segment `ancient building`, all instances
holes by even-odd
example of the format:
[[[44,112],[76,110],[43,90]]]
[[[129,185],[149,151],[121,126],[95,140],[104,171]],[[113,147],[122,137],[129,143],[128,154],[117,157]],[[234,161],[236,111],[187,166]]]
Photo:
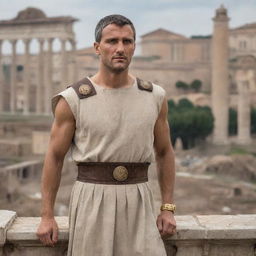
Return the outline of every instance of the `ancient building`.
[[[65,17],[47,17],[45,13],[38,9],[34,8],[28,8],[19,12],[15,19],[0,21],[0,61],[1,65],[0,74],[0,85],[1,92],[0,111],[6,111],[13,112],[21,111],[25,114],[32,112],[40,114],[44,113],[48,114],[50,111],[50,106],[49,102],[51,97],[57,86],[54,80],[54,63],[53,42],[56,38],[61,41],[61,62],[58,68],[61,74],[61,80],[62,84],[66,84],[70,80],[69,76],[74,77],[76,72],[74,53],[76,49],[75,37],[72,26],[77,19],[69,16]],[[12,47],[12,52],[11,56],[3,56],[1,47],[6,41],[10,42]],[[32,56],[30,52],[30,44],[35,38],[39,45],[39,54]],[[16,46],[20,39],[24,44],[25,53],[22,57],[17,55]],[[72,46],[72,51],[68,54],[66,48],[68,41]],[[73,66],[69,72],[67,62],[71,62]],[[69,75],[72,71],[74,75]]]
[[[231,29],[229,31],[229,40],[230,54],[230,58],[231,58],[239,56],[251,55],[256,57],[256,23],[252,23],[250,24],[246,24],[237,28]]]

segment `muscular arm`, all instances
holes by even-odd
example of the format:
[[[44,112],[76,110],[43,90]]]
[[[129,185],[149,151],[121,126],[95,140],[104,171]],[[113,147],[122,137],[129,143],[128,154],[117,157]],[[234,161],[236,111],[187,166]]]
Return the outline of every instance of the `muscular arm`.
[[[170,133],[167,116],[168,114],[168,106],[167,101],[165,98],[163,104],[154,128],[154,145],[156,157],[158,177],[159,184],[161,192],[162,199],[162,203],[173,203],[173,194],[175,179],[175,166],[174,153],[172,145],[170,139]],[[159,216],[157,222],[160,233],[164,236],[173,233],[176,225],[172,212],[163,211]]]
[[[165,98],[160,112],[154,128],[154,145],[157,165],[158,177],[162,198],[162,203],[173,203],[173,195],[175,176],[175,168],[174,153],[172,145],[170,139],[170,132],[167,118],[168,110],[167,100]]]
[[[75,121],[72,113],[66,101],[62,97],[58,103],[55,110],[55,118],[52,126],[50,140],[44,163],[41,188],[42,192],[42,207],[41,212],[42,220],[37,233],[41,241],[45,244],[52,244],[53,240],[51,236],[54,232],[53,228],[48,226],[53,225],[56,232],[56,224],[54,220],[54,205],[57,192],[59,187],[61,176],[61,172],[65,155],[69,148],[74,134],[75,128]]]

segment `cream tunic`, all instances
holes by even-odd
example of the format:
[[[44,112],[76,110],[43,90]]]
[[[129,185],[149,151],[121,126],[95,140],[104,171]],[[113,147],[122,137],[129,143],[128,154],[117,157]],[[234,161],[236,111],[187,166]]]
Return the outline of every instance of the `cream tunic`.
[[[65,90],[53,98],[53,113],[61,95],[67,101],[76,121],[76,129],[71,148],[71,154],[75,162],[154,162],[153,142],[154,138],[153,130],[166,92],[159,85],[153,85],[153,93],[138,89],[136,78],[134,84],[126,88],[110,89],[94,84],[97,94],[80,100],[72,87]],[[151,192],[147,182],[138,184],[120,185],[109,185],[85,183],[76,181],[71,194],[69,213],[69,239],[68,256],[135,256],[139,255],[148,256],[166,256],[165,249],[157,228],[154,213],[153,200]]]

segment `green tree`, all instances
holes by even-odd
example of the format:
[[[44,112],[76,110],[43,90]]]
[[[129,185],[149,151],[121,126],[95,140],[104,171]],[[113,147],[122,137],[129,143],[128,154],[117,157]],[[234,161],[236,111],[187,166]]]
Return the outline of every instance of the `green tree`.
[[[228,127],[229,135],[237,135],[238,131],[238,114],[236,109],[230,108],[229,111],[229,125]],[[251,112],[250,116],[251,122],[251,129],[250,129],[252,134],[256,134],[256,108],[251,108]]]
[[[236,135],[237,133],[237,111],[235,109],[231,108],[229,110],[229,120],[228,127],[229,135]]]
[[[190,84],[191,89],[195,91],[195,92],[199,92],[202,86],[202,82],[200,80],[196,79]]]
[[[186,98],[181,98],[183,99],[180,99],[177,105],[177,108],[182,109],[184,108],[187,109],[193,108],[194,106],[192,102]]]
[[[252,134],[256,134],[256,108],[252,108],[251,111],[251,132]]]
[[[172,143],[175,144],[176,138],[181,138],[184,149],[188,149],[194,147],[198,141],[204,139],[212,132],[213,126],[213,116],[210,107],[197,107],[192,104],[189,100],[185,99],[181,99],[176,106],[171,109],[168,114],[168,120],[170,124],[171,130]]]
[[[174,101],[173,100],[169,100],[168,103],[168,109],[170,110],[174,108],[176,107],[174,106],[176,106]]]
[[[176,88],[179,89],[188,90],[189,89],[189,85],[186,83],[182,81],[177,81],[176,84]]]

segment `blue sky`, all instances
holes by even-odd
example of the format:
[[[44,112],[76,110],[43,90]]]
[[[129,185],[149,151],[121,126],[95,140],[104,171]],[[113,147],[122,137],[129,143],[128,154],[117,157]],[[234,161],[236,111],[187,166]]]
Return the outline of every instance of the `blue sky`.
[[[230,18],[230,27],[234,27],[249,23],[256,22],[256,0],[139,0],[135,1],[121,0],[28,0],[7,0],[9,1],[0,0],[0,20],[4,20],[14,18],[20,10],[24,9],[29,6],[39,8],[45,12],[47,16],[58,16],[69,15],[77,18],[81,20],[74,25],[74,30],[76,34],[76,38],[79,48],[87,47],[92,45],[94,40],[93,34],[95,26],[99,19],[104,16],[115,13],[122,14],[131,19],[135,25],[138,37],[141,35],[161,27],[186,36],[197,35],[206,35],[212,33],[212,19],[216,8],[223,4],[227,7]]]

